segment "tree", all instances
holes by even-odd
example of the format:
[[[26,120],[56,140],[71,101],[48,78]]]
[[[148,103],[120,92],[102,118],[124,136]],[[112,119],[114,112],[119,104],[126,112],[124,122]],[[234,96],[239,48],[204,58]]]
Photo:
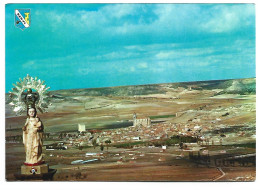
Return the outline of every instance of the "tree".
[[[180,144],[179,142],[180,149],[183,149],[183,145],[185,145],[181,142]]]
[[[100,147],[101,151],[105,150],[104,149],[104,147],[102,143]]]
[[[97,140],[95,139],[93,139],[92,142],[92,144],[95,150],[97,144]]]
[[[83,146],[79,145],[79,150],[83,150]]]
[[[112,143],[111,142],[111,140],[106,140],[105,142],[107,146],[107,151],[108,149],[108,144]]]

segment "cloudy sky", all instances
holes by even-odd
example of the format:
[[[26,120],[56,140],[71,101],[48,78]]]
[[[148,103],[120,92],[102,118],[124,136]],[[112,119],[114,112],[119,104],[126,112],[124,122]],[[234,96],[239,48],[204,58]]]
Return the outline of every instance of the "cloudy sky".
[[[128,85],[208,80],[255,77],[255,8],[253,4],[8,4],[6,8],[6,92],[11,90],[12,84],[29,74],[33,77],[37,76],[45,81],[52,90],[61,89],[102,87]],[[14,26],[14,9],[31,8],[31,26],[23,31]]]

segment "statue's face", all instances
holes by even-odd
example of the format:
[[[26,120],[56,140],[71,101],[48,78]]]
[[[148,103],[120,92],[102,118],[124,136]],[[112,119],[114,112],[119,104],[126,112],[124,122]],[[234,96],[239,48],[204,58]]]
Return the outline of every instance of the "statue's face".
[[[34,117],[35,113],[35,109],[34,108],[30,108],[28,111],[28,115],[31,117]]]

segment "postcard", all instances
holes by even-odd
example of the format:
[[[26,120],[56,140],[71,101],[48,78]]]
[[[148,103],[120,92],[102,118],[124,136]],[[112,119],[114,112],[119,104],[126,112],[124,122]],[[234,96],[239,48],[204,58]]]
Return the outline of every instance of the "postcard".
[[[6,181],[69,181],[130,182],[223,181],[256,181],[256,113],[255,4],[162,4],[158,3],[152,4],[116,4],[57,4],[53,4],[6,4],[5,11],[6,58],[5,69],[5,164]]]

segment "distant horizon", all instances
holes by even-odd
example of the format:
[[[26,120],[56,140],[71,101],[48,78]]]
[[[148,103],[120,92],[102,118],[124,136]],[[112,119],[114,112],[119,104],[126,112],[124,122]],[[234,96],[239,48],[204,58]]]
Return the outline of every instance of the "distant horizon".
[[[5,93],[12,91],[13,83],[19,82],[19,78],[24,78],[27,74],[45,81],[46,85],[54,90],[78,89],[157,84],[187,82],[252,78],[256,78],[255,47],[255,4],[161,4],[156,4],[6,4],[5,13],[6,40],[5,83]],[[14,9],[31,9],[31,26],[22,31],[14,25]]]
[[[51,89],[47,91],[54,91],[71,90],[88,89],[92,89],[109,88],[123,87],[132,86],[138,86],[155,85],[166,84],[183,83],[203,82],[212,81],[223,81],[230,80],[251,79],[256,79],[256,77],[250,77],[248,78],[242,78],[228,79],[224,79],[210,80],[194,81],[186,81],[174,82],[158,83],[143,84],[129,85],[112,86],[95,87],[87,88],[78,88],[62,89],[57,89],[53,90],[50,88]],[[5,93],[8,94],[8,92]],[[48,85],[47,86],[48,88]]]

